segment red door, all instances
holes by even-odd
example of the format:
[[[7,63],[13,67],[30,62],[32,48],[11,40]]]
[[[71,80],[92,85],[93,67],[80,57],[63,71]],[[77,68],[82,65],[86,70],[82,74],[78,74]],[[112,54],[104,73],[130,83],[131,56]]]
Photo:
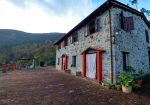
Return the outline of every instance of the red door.
[[[102,81],[102,51],[101,53],[98,49],[96,52],[96,78],[98,82]],[[83,77],[86,77],[87,72],[86,74],[87,70],[87,63],[86,60],[87,62],[86,58],[87,60],[86,55],[85,51],[82,55],[82,71]]]
[[[67,70],[68,66],[68,57],[66,56],[62,56],[62,70]]]
[[[102,54],[98,49],[97,51],[97,80],[98,82],[102,81]]]

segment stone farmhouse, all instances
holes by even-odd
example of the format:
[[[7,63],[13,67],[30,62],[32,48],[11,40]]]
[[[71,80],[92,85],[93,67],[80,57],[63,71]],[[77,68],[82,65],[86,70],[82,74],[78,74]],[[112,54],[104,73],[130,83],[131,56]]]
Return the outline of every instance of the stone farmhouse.
[[[84,77],[94,79],[99,82],[101,81],[115,83],[117,79],[117,75],[123,71],[126,70],[127,66],[131,66],[138,70],[142,70],[144,74],[145,73],[150,73],[150,46],[149,39],[150,27],[150,23],[147,19],[144,14],[130,7],[115,0],[108,0],[98,8],[71,30],[62,38],[55,43],[57,48],[56,53],[56,68],[59,70],[63,70],[71,73],[77,75],[81,74]]]

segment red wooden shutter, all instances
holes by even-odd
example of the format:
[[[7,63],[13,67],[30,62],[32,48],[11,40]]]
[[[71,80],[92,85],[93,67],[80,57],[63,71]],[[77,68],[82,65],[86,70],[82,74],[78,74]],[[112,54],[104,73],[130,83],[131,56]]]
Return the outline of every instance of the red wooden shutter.
[[[134,26],[133,17],[128,17],[128,31],[135,29],[134,28]]]

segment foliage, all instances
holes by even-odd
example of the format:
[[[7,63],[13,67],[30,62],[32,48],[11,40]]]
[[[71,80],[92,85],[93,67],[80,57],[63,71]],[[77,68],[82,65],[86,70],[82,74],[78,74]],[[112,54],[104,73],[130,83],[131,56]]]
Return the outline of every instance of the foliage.
[[[40,62],[43,61],[48,65],[54,65],[55,63],[55,58],[56,52],[55,47],[54,47],[52,42],[50,41],[43,41],[43,42],[30,44],[28,43],[23,45],[19,45],[2,51],[0,51],[0,63],[2,64],[4,62],[9,62],[7,63],[13,62],[17,62],[17,59],[23,58],[27,58],[30,59],[28,63],[28,64],[32,64],[33,59],[35,59],[35,61],[36,65],[40,65]],[[23,61],[18,61],[20,65],[24,65],[25,62]]]
[[[131,76],[125,72],[123,74],[122,72],[119,76],[119,81],[121,85],[127,87],[131,87],[133,82],[133,80]]]
[[[148,10],[144,8],[142,8],[141,11],[143,13],[149,17],[150,15],[150,10]]]
[[[141,79],[143,74],[142,70],[138,70],[133,68],[134,67],[128,66],[126,70],[126,74],[127,73],[133,77],[135,79]]]
[[[136,70],[131,66],[127,66],[126,72],[130,73],[134,73]]]
[[[135,83],[133,83],[132,86],[134,88],[141,88],[141,86]]]
[[[112,83],[106,82],[104,82],[104,86],[112,86]]]
[[[53,44],[55,41],[64,36],[64,34],[60,33],[45,33],[37,34],[27,33],[19,31],[13,30],[0,29],[0,50],[0,61],[1,65],[3,63],[17,62],[17,59],[24,58],[28,58],[30,59],[29,64],[31,64],[34,57],[35,59],[36,65],[39,65],[40,63],[40,61],[45,61],[47,65],[55,64],[55,60],[54,58],[56,53],[55,48]]]

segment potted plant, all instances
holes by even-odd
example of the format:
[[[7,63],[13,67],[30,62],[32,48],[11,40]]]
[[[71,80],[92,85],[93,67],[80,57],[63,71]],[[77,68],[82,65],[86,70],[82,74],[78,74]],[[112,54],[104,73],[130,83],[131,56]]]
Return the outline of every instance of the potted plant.
[[[136,92],[142,87],[140,85],[135,82],[134,82],[132,86],[134,92]]]
[[[141,70],[137,70],[130,66],[128,66],[126,70],[127,73],[132,76],[138,85],[141,86],[143,81],[142,82],[142,78],[143,72]]]
[[[131,93],[132,91],[133,80],[131,76],[125,72],[119,75],[119,77],[120,83],[122,87],[122,91],[125,93]]]
[[[142,71],[138,71],[136,79],[136,83],[140,86],[141,86],[143,81],[142,82],[142,78],[143,72]]]

